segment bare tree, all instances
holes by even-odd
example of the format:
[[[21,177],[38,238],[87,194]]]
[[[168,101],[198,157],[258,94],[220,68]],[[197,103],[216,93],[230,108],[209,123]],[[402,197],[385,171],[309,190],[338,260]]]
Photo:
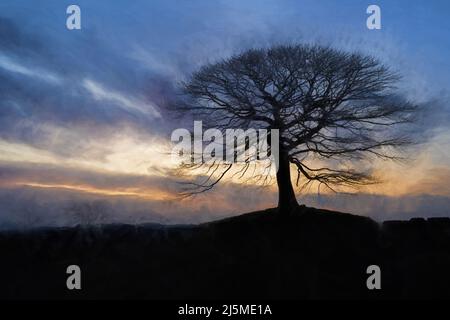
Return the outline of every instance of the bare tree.
[[[351,165],[369,155],[386,159],[397,159],[395,149],[411,142],[396,129],[396,125],[411,122],[415,107],[396,94],[396,84],[401,78],[376,59],[359,53],[347,53],[327,47],[299,45],[289,45],[262,49],[252,49],[217,63],[205,65],[196,72],[182,86],[187,99],[177,105],[176,110],[190,113],[210,126],[223,130],[227,128],[262,128],[279,130],[279,165],[276,176],[279,192],[278,205],[280,212],[289,212],[297,203],[291,177],[291,166],[296,169],[297,185],[308,186],[312,181],[334,190],[335,185],[354,187],[371,183],[376,180],[367,172],[357,170]],[[191,184],[201,192],[210,189],[229,173],[232,164],[224,162],[207,165],[206,181]],[[199,164],[184,164],[183,169],[197,169]]]
[[[67,215],[68,214],[74,219],[75,223],[79,224],[83,226],[91,226],[104,223],[108,220],[110,210],[106,202],[98,200],[90,202],[72,202],[66,210]]]

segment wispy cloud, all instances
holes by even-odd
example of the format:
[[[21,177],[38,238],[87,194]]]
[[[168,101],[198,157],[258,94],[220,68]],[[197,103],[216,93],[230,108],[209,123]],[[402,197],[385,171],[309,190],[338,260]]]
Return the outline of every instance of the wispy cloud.
[[[166,155],[171,129],[181,124],[165,115],[165,104],[176,94],[176,83],[205,63],[214,62],[251,47],[258,47],[287,42],[321,43],[349,51],[360,51],[371,54],[392,66],[404,76],[401,86],[413,102],[420,103],[431,100],[436,94],[440,99],[426,104],[420,126],[413,131],[427,138],[427,144],[418,146],[411,161],[402,165],[380,161],[367,164],[385,182],[362,191],[359,197],[323,196],[320,201],[307,193],[304,202],[309,205],[336,209],[380,218],[447,214],[450,202],[450,133],[449,100],[448,91],[440,92],[448,82],[448,41],[434,41],[444,37],[449,21],[441,18],[438,8],[427,4],[430,22],[415,1],[385,5],[385,18],[391,22],[380,32],[367,31],[365,27],[365,8],[351,1],[344,5],[327,2],[327,7],[309,0],[299,1],[200,1],[185,3],[174,0],[135,1],[139,3],[131,8],[124,3],[111,3],[106,13],[101,1],[82,5],[93,14],[101,13],[101,19],[90,19],[81,32],[69,32],[61,25],[59,4],[47,1],[31,12],[28,2],[4,0],[0,4],[0,63],[0,223],[14,219],[30,208],[55,221],[64,217],[63,210],[51,209],[59,194],[82,194],[83,199],[89,196],[130,199],[123,207],[116,203],[117,211],[132,216],[144,216],[151,221],[169,217],[176,222],[193,222],[210,220],[222,214],[232,214],[265,208],[276,204],[276,193],[272,190],[261,191],[252,185],[224,184],[192,202],[167,201],[164,205],[147,197],[166,198],[157,192],[171,193],[178,185],[173,182],[182,178],[166,175],[172,164]],[[405,5],[409,6],[413,15],[419,17],[418,35],[410,32],[410,21],[401,17]],[[25,201],[14,187],[29,195],[29,201]],[[146,198],[139,210],[135,209],[137,199]],[[397,12],[399,19],[392,19]]]
[[[150,51],[145,49],[140,46],[135,46],[135,49],[131,53],[129,57],[143,65],[147,69],[152,72],[168,77],[175,80],[179,79],[181,77],[182,73],[177,67],[174,62],[167,59],[163,59],[158,57]]]
[[[106,87],[95,81],[88,79],[83,79],[83,87],[92,94],[95,100],[107,101],[113,103],[118,106],[128,111],[134,112],[137,111],[144,114],[157,118],[161,118],[161,114],[153,104],[137,99],[133,97],[129,97],[119,92]]]
[[[57,84],[61,83],[61,79],[56,75],[44,69],[40,68],[27,66],[23,65],[4,55],[0,53],[0,68],[10,72],[33,78],[37,80],[43,80],[53,84]]]

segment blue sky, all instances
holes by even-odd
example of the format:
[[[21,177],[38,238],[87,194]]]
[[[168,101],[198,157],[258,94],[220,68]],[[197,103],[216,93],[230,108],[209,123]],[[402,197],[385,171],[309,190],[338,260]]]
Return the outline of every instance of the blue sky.
[[[319,43],[351,51],[360,51],[376,56],[404,76],[401,88],[407,97],[428,107],[418,129],[430,142],[418,150],[412,167],[419,172],[416,184],[430,186],[425,191],[413,183],[402,187],[416,192],[439,196],[442,210],[448,209],[449,186],[424,170],[435,170],[437,176],[449,176],[450,144],[449,124],[450,42],[450,3],[446,1],[311,1],[289,0],[281,1],[257,0],[131,1],[60,1],[3,0],[0,4],[0,149],[0,176],[7,177],[0,186],[9,193],[12,187],[7,181],[15,182],[15,186],[27,185],[27,198],[47,181],[56,188],[77,183],[73,191],[88,193],[110,184],[118,188],[117,179],[123,182],[122,194],[136,183],[146,191],[159,188],[166,192],[173,190],[170,179],[161,181],[157,173],[161,161],[158,157],[139,159],[138,155],[165,144],[171,130],[178,125],[165,110],[166,97],[176,94],[176,84],[201,65],[249,48],[289,42]],[[66,9],[72,3],[81,7],[82,29],[69,31],[66,27]],[[382,30],[366,29],[366,9],[372,3],[381,7]],[[198,221],[210,217],[206,212],[214,212],[206,205],[192,209],[191,215],[204,215]],[[225,205],[219,211],[224,214],[248,209],[243,205],[232,210]],[[3,209],[0,221],[11,219],[10,214]],[[152,203],[148,207],[159,211],[168,209]],[[407,210],[400,206],[391,212],[401,215]],[[180,212],[171,207],[175,217]],[[347,205],[338,206],[334,207],[348,209]]]

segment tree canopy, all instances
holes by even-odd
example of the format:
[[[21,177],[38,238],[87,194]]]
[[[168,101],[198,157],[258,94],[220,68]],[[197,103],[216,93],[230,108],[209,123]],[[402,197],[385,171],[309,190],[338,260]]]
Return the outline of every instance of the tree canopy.
[[[401,97],[395,87],[401,78],[388,67],[373,57],[359,53],[350,53],[327,47],[303,45],[289,45],[258,49],[252,49],[215,63],[204,65],[181,86],[189,101],[178,105],[177,110],[190,113],[197,119],[203,120],[207,126],[225,130],[229,128],[259,128],[279,130],[279,164],[277,179],[280,194],[279,207],[285,203],[296,203],[290,176],[290,164],[296,169],[297,179],[304,186],[314,181],[331,189],[336,185],[353,186],[363,185],[375,181],[368,171],[349,167],[348,164],[370,155],[387,159],[394,159],[398,157],[394,150],[412,142],[395,127],[412,121],[416,107]],[[206,184],[197,183],[195,187],[209,189],[210,184],[215,184],[225,176],[220,174],[215,181],[209,176]],[[224,169],[229,168],[223,163],[219,164]]]

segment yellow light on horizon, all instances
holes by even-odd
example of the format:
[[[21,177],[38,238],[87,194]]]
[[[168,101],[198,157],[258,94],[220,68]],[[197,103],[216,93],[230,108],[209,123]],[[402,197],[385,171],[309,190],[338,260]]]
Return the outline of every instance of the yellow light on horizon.
[[[135,197],[140,198],[146,200],[152,200],[161,201],[172,200],[176,199],[176,196],[160,190],[154,189],[149,190],[132,188],[118,189],[119,190],[109,189],[103,189],[90,186],[86,185],[78,185],[56,184],[51,184],[28,182],[18,182],[13,185],[20,186],[31,187],[35,188],[54,189],[58,189],[67,190],[100,195],[107,196],[118,196]]]

